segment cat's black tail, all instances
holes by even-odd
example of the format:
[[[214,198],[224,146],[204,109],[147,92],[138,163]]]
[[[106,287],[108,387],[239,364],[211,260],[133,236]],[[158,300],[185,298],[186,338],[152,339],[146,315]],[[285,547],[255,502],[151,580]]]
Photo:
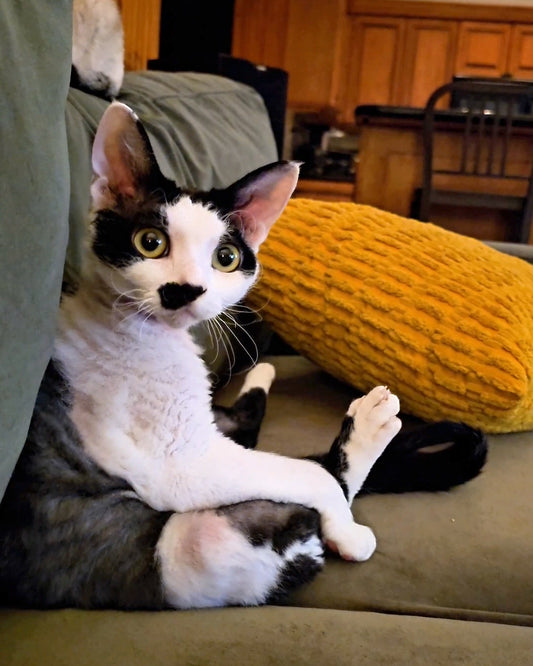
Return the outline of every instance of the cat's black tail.
[[[481,431],[459,423],[444,421],[438,423],[422,426],[412,432],[401,432],[394,438],[374,465],[361,490],[362,493],[379,493],[447,490],[452,487],[463,483],[478,475],[485,463],[487,455],[487,439]]]

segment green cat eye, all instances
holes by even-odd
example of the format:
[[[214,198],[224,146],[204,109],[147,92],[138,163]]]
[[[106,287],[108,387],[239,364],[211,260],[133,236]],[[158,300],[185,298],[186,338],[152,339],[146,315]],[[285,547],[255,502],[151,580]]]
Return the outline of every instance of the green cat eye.
[[[241,261],[241,254],[238,248],[231,244],[223,244],[218,247],[213,254],[212,261],[212,266],[217,270],[224,272],[232,272],[239,268]]]
[[[153,259],[161,257],[167,252],[168,246],[168,239],[166,235],[162,230],[155,228],[143,228],[135,232],[132,239],[134,247],[144,257]]]

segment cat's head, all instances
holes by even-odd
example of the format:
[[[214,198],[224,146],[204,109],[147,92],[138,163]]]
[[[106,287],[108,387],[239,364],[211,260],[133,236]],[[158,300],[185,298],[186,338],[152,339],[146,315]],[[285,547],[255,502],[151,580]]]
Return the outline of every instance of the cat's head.
[[[298,165],[292,162],[277,162],[254,171],[227,188],[205,192],[192,192],[181,189],[161,173],[145,131],[136,115],[125,105],[113,102],[104,113],[95,137],[92,159],[94,179],[91,189],[93,212],[90,241],[93,258],[90,264],[125,310],[135,310],[176,327],[187,327],[213,317],[242,299],[255,280],[258,270],[256,252],[287,203],[297,183]]]

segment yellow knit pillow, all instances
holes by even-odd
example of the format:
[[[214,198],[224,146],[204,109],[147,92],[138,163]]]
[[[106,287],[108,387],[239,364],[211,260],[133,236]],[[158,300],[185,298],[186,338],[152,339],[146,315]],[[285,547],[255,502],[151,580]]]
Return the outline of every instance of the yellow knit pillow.
[[[259,252],[264,275],[249,297],[252,306],[259,307],[267,323],[296,349],[335,376],[364,391],[377,384],[387,384],[401,399],[402,410],[429,420],[453,419],[497,433],[533,429],[533,265],[500,253],[475,240],[439,228],[362,205],[294,199],[276,224]]]

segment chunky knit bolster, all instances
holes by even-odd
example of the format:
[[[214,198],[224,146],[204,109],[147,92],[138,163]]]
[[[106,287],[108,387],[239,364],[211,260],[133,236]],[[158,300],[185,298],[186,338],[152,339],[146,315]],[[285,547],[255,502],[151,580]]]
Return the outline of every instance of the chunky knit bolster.
[[[259,254],[264,275],[248,297],[251,305],[259,309],[269,325],[296,349],[335,376],[366,392],[376,384],[385,384],[400,397],[402,410],[429,420],[454,419],[495,433],[533,428],[533,265],[500,253],[475,240],[439,228],[362,205],[294,199],[276,223]]]

